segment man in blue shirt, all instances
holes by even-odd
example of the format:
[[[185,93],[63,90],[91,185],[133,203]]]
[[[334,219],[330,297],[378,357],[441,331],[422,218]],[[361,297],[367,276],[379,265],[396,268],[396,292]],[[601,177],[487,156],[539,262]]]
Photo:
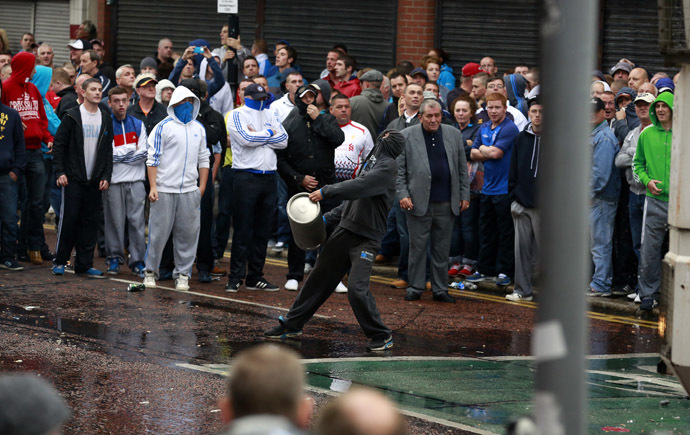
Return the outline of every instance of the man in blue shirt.
[[[507,99],[502,93],[492,93],[486,97],[486,110],[491,121],[483,124],[473,145],[470,156],[472,161],[480,161],[484,163],[484,181],[480,201],[480,225],[479,230],[480,248],[477,272],[466,279],[471,282],[494,280],[497,285],[504,286],[509,284],[514,273],[514,229],[511,214],[511,202],[508,190],[508,183],[510,164],[514,141],[519,132],[514,122],[506,117],[507,109]]]

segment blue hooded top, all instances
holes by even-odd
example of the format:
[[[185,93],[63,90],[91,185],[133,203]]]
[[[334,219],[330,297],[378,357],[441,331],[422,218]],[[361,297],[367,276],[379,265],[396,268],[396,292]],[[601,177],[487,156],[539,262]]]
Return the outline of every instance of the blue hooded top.
[[[48,129],[51,135],[55,135],[61,122],[59,117],[55,113],[52,107],[45,96],[50,86],[52,78],[52,68],[40,65],[36,65],[34,74],[31,81],[38,89],[42,97],[45,111],[48,122]],[[49,151],[46,144],[42,142],[41,147],[44,153],[44,158],[52,158],[52,154],[45,154]]]
[[[520,74],[510,74],[503,78],[508,97],[508,99],[513,107],[521,111],[525,117],[528,117],[528,110],[526,101],[524,95],[527,84],[526,78]]]

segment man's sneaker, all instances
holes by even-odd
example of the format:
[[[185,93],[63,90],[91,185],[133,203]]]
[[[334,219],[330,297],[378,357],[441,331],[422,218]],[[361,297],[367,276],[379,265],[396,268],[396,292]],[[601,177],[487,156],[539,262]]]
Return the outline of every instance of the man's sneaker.
[[[212,276],[220,277],[224,276],[227,272],[222,268],[217,265],[215,265],[211,271],[210,274]]]
[[[201,283],[211,283],[212,281],[212,277],[209,271],[204,270],[200,270],[199,272],[198,270],[198,281]]]
[[[476,272],[471,275],[467,276],[466,280],[470,282],[477,282],[490,281],[494,280],[495,282],[496,277],[485,275],[479,272]]]
[[[658,306],[658,301],[655,299],[650,297],[642,300],[639,309],[643,311],[651,311]]]
[[[639,297],[637,292],[634,292],[627,295],[627,298],[632,301]]]
[[[249,290],[260,290],[264,291],[271,292],[279,291],[279,287],[276,286],[270,283],[264,279],[263,278],[258,281],[252,285],[247,284],[246,287]]]
[[[348,292],[348,288],[341,282],[340,281],[335,290],[335,293],[346,293]]]
[[[451,276],[455,276],[459,274],[462,267],[460,264],[461,263],[454,263],[448,271],[448,275]]]
[[[104,279],[105,277],[104,273],[101,271],[95,268],[91,267],[83,274],[89,278],[100,279]]]
[[[65,271],[65,266],[63,265],[54,265],[52,269],[52,274],[55,275],[61,276],[64,275]]]
[[[241,285],[241,283],[240,282],[236,282],[230,281],[225,287],[225,291],[228,292],[232,293],[236,293],[238,292]]]
[[[612,296],[610,291],[605,291],[601,292],[596,290],[590,287],[586,294],[590,297],[608,297]]]
[[[187,291],[190,289],[189,284],[189,277],[185,275],[181,274],[175,279],[175,289],[179,291]]]
[[[133,274],[143,278],[144,276],[145,266],[143,262],[138,262],[133,265],[131,270]]]
[[[20,271],[24,269],[24,267],[19,264],[15,259],[10,258],[10,259],[5,260],[1,263],[0,264],[0,268],[13,271]]]
[[[281,253],[284,251],[285,247],[285,243],[283,242],[277,242],[271,249],[273,253]]]
[[[148,289],[152,288],[156,288],[156,282],[155,275],[153,271],[144,271],[144,277],[143,282],[144,286]]]
[[[632,293],[634,293],[634,291],[630,285],[626,284],[625,286],[616,286],[612,288],[611,292],[613,296],[626,296]]]
[[[474,274],[476,271],[475,267],[472,265],[467,264],[462,267],[458,274],[463,276],[468,277]]]
[[[529,295],[530,296],[525,296],[515,291],[514,292],[505,296],[506,299],[510,301],[518,302],[523,301],[531,301],[533,300],[533,296]]]
[[[634,299],[634,303],[639,304],[641,303],[641,299],[639,295],[639,294],[640,293],[636,294]]]
[[[410,284],[406,281],[401,279],[399,279],[392,281],[391,284],[390,284],[392,288],[402,289],[406,289],[409,285]]]
[[[305,263],[304,270],[304,274],[306,275],[310,273],[313,269],[313,265],[312,265],[309,263]]]
[[[367,346],[367,351],[384,351],[393,347],[393,339],[392,335],[391,335],[383,339],[374,339],[369,342]]]
[[[502,273],[498,273],[500,274],[496,277],[496,285],[501,286],[506,286],[510,284],[511,280],[508,276]]]
[[[288,279],[284,286],[286,290],[291,291],[297,291],[299,287],[299,284],[297,280],[293,279]]]
[[[120,265],[118,260],[115,258],[113,258],[107,261],[108,265],[107,273],[112,275],[116,275],[119,273],[119,269]]]
[[[264,332],[264,336],[271,339],[301,339],[302,334],[302,330],[291,330],[286,327],[284,323],[284,319],[281,315],[278,320],[279,320],[279,325],[269,329]]]

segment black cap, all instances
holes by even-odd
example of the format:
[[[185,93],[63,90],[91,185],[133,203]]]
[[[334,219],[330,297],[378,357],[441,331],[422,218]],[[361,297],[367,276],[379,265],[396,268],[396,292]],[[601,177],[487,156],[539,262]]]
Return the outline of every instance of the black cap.
[[[256,100],[262,100],[267,98],[268,94],[265,88],[261,85],[256,83],[249,85],[246,89],[245,87],[244,96]]]
[[[593,97],[590,102],[592,109],[594,112],[598,112],[602,110],[605,110],[605,104],[601,99],[597,97]]]

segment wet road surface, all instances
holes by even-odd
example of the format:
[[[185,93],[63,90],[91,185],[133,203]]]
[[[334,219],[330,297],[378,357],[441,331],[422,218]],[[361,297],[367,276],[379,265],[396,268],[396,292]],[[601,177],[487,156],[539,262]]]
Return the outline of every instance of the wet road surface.
[[[60,277],[52,276],[46,262],[43,267],[29,266],[22,272],[0,272],[0,371],[34,371],[52,381],[65,396],[75,413],[65,433],[217,433],[221,427],[216,401],[224,392],[225,378],[217,375],[237,351],[263,341],[262,332],[290,307],[296,293],[283,290],[272,293],[241,290],[235,294],[224,292],[225,279],[204,285],[192,278],[190,293],[176,292],[172,281],[158,282],[164,288],[128,293],[126,281],[141,281],[126,270],[113,279],[96,280],[70,274]],[[371,285],[385,323],[394,330],[395,347],[379,360],[386,362],[392,357],[454,357],[487,362],[493,357],[529,357],[531,332],[535,316],[535,304],[510,303],[498,297],[472,292],[456,293],[458,304],[433,303],[428,292],[419,302],[404,302],[404,291],[390,288],[380,276]],[[366,342],[347,303],[347,295],[334,294],[305,328],[301,343],[290,343],[307,359],[373,357],[365,351]],[[601,315],[591,320],[590,353],[597,355],[657,352],[659,344],[653,322]],[[410,417],[413,433],[466,433],[461,425],[449,426]],[[278,285],[284,284],[286,269],[282,261],[270,258],[265,269],[268,280]],[[327,399],[328,388],[315,394],[318,407]],[[200,370],[196,367],[216,367],[212,370]],[[457,381],[449,375],[449,387]],[[227,269],[227,258],[220,264]]]

